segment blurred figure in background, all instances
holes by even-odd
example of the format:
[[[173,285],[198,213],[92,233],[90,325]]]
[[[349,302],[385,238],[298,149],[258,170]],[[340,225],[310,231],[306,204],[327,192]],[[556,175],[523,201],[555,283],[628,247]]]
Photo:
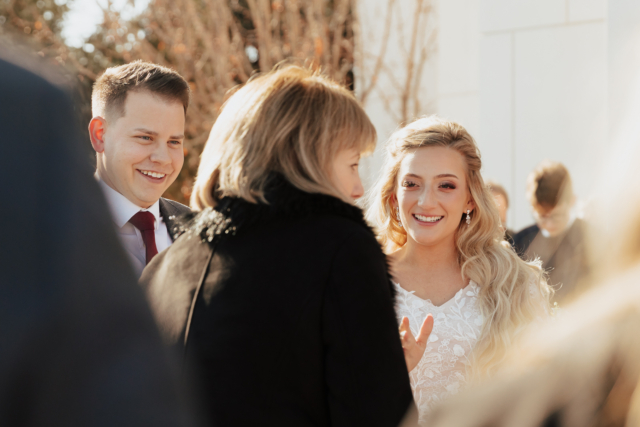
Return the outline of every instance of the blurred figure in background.
[[[489,188],[497,205],[501,223],[504,232],[504,239],[512,245],[513,245],[513,236],[515,233],[507,227],[507,215],[509,207],[509,198],[505,188],[499,183],[490,180],[486,183]]]
[[[386,258],[354,200],[364,194],[358,171],[360,156],[375,149],[376,130],[351,92],[326,78],[299,67],[289,66],[255,77],[228,99],[213,127],[204,150],[192,196],[192,206],[200,211],[177,241],[148,265],[141,278],[166,342],[185,354],[185,364],[199,379],[212,426],[397,426],[413,401],[393,306],[394,292],[388,277]]]
[[[190,97],[189,85],[176,71],[154,64],[135,60],[131,63],[107,69],[94,84],[92,95],[92,119],[89,125],[91,143],[97,157],[96,176],[108,202],[116,230],[138,276],[149,261],[157,254],[171,245],[175,236],[174,218],[190,212],[189,208],[177,202],[160,197],[178,176],[182,168],[184,160],[184,139],[185,119]]]
[[[0,160],[0,221],[3,225],[0,256],[0,426],[192,426],[194,422],[163,349],[149,309],[113,229],[107,206],[83,154],[81,139],[70,101],[62,91],[35,74],[0,59],[0,133],[3,139]]]
[[[534,169],[528,177],[527,188],[527,196],[531,205],[536,224],[523,229],[514,236],[514,247],[519,255],[526,260],[540,258],[544,269],[549,272],[549,284],[556,289],[554,301],[561,303],[567,302],[575,296],[579,282],[584,279],[588,272],[585,242],[585,223],[577,217],[573,209],[576,201],[570,173],[562,163],[545,160]]]

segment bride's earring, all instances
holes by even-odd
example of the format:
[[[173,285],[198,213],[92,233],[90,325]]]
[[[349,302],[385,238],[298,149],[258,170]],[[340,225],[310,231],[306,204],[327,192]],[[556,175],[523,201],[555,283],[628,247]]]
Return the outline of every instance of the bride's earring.
[[[398,223],[398,224],[402,229],[403,227],[400,217],[399,208],[399,207],[396,207],[396,216]]]
[[[468,226],[469,225],[471,221],[470,212],[470,210],[467,210],[466,222]]]

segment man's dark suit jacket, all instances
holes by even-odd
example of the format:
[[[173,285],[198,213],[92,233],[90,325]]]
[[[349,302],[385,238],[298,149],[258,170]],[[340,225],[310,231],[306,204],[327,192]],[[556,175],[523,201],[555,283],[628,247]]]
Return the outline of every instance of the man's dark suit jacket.
[[[159,203],[159,211],[173,242],[178,236],[177,222],[182,216],[191,213],[191,209],[188,207],[178,202],[164,198],[160,198]]]
[[[62,91],[41,78],[0,58],[0,222],[1,226],[0,251],[0,426],[193,426],[190,413],[183,401],[173,369],[164,353],[151,314],[113,229],[106,205],[83,150],[71,102]]]
[[[557,290],[553,300],[562,303],[572,298],[580,291],[579,286],[580,281],[585,277],[588,271],[584,240],[585,234],[585,225],[582,220],[576,219],[569,229],[559,236],[546,239],[541,233],[539,227],[535,224],[520,231],[513,237],[515,250],[522,259],[531,260],[538,257],[541,259],[543,268],[549,272],[549,284]]]

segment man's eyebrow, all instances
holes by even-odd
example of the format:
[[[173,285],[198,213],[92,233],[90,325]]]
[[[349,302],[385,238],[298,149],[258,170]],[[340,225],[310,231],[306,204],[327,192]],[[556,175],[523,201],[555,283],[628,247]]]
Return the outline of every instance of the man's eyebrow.
[[[137,128],[133,130],[136,131],[144,133],[155,136],[159,135],[158,134],[157,132],[153,131],[143,128]]]
[[[184,134],[179,134],[181,135],[170,136],[170,139],[184,139]]]

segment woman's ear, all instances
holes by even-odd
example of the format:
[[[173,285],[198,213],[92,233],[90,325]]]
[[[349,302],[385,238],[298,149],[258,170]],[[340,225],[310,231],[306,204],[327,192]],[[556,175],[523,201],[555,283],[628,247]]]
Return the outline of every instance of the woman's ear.
[[[396,197],[394,193],[390,198],[389,203],[393,211],[394,210],[398,207],[398,202]]]
[[[469,199],[468,203],[467,204],[467,208],[466,206],[465,213],[467,209],[471,211],[475,210],[476,206],[475,201],[473,199]]]

